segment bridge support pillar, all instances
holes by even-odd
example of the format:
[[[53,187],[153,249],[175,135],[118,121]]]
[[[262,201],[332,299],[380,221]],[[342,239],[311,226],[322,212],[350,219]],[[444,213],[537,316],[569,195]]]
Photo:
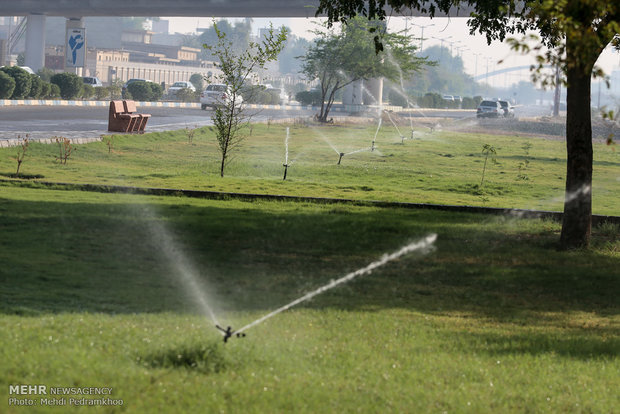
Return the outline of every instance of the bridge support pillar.
[[[45,29],[46,15],[32,14],[27,16],[26,36],[25,55],[25,65],[30,67],[34,71],[36,72],[45,66]]]

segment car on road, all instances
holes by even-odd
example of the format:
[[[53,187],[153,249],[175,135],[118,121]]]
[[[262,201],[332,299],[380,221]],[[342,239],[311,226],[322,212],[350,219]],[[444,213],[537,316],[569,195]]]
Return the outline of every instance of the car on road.
[[[89,77],[85,76],[87,77],[82,77],[83,83],[86,84],[90,85],[93,87],[103,87],[103,85],[101,81],[98,77]]]
[[[200,97],[201,109],[205,110],[209,107],[223,106],[228,103],[232,96],[232,93],[230,87],[224,84],[211,84],[202,92]],[[235,98],[235,104],[239,105],[243,103],[243,99],[241,95],[237,94]]]
[[[509,101],[501,100],[497,101],[499,102],[503,111],[503,116],[506,118],[514,118],[515,114],[514,112],[514,108],[510,103]]]
[[[177,92],[181,90],[182,89],[189,89],[193,92],[197,91],[196,90],[195,86],[190,82],[186,81],[177,81],[169,88],[167,92],[168,96],[172,98],[176,97]]]
[[[503,116],[504,112],[501,105],[498,101],[488,100],[483,100],[479,105],[477,109],[477,117],[480,118],[485,117],[489,117],[498,118],[500,115]]]

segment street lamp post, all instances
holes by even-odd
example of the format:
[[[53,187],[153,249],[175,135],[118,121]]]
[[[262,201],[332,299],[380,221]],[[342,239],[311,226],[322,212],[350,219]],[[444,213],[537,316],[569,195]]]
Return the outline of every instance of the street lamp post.
[[[412,23],[413,26],[416,26],[421,28],[421,32],[420,47],[420,51],[424,50],[423,49],[424,32],[424,28],[433,26],[436,24],[420,25]]]

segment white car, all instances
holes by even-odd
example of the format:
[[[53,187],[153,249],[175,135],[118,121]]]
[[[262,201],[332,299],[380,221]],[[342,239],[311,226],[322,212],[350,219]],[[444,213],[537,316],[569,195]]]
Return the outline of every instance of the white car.
[[[195,86],[190,82],[186,81],[177,81],[169,88],[167,92],[170,97],[176,96],[176,94],[179,90],[184,89],[189,89],[193,92],[197,91],[196,90]]]
[[[232,95],[230,87],[224,84],[210,84],[201,94],[200,101],[201,105],[201,109],[206,110],[207,107],[213,107],[225,105],[231,97]],[[241,95],[237,93],[235,100],[235,105],[240,105],[243,103],[243,99]]]
[[[94,87],[103,87],[103,85],[101,81],[98,77],[82,77],[84,85],[85,83]]]

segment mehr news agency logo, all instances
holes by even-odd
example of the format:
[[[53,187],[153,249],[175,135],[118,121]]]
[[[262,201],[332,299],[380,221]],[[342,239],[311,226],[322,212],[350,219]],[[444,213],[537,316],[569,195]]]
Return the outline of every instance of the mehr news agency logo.
[[[122,406],[125,402],[121,399],[117,399],[111,398],[113,387],[49,387],[45,385],[9,385],[9,394],[8,405],[11,406],[111,406]]]

